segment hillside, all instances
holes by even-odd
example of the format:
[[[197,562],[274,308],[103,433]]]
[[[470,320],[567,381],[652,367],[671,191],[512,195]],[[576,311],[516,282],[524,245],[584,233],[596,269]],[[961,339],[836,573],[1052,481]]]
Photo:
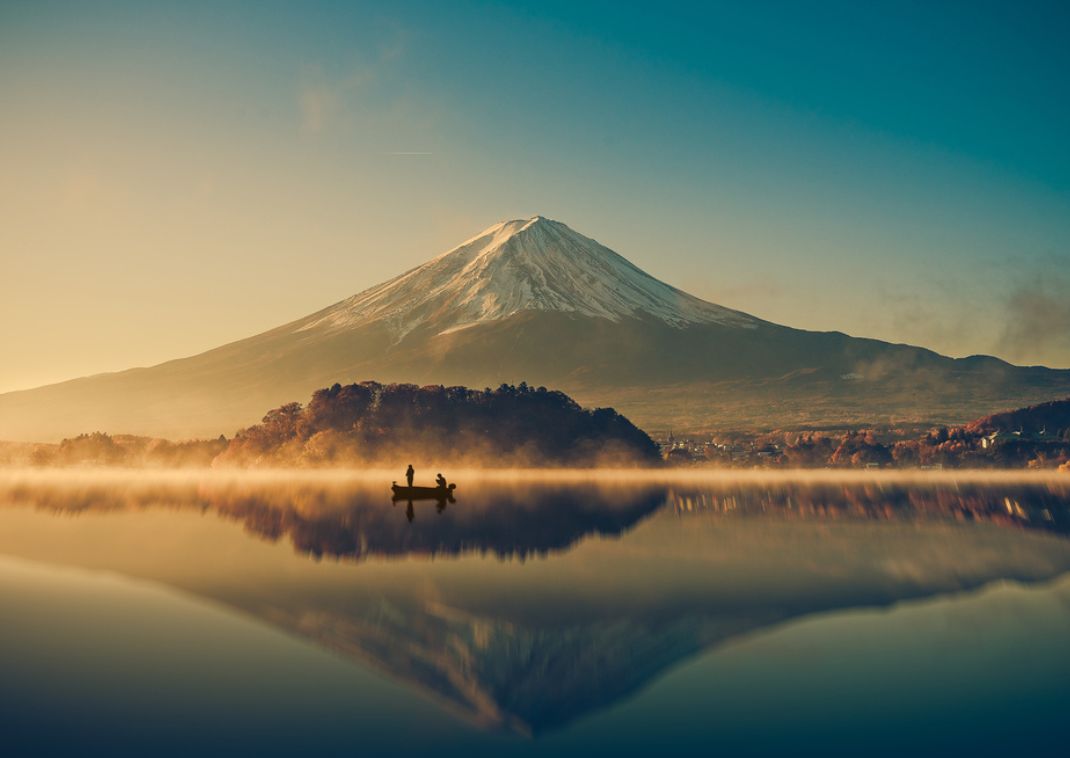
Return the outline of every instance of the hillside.
[[[1067,398],[1009,411],[998,412],[976,420],[965,426],[969,431],[979,433],[1017,433],[1027,435],[1049,435],[1055,437],[1066,436],[1066,432],[1070,432],[1070,398]]]
[[[294,402],[269,411],[261,423],[239,431],[214,462],[215,466],[343,465],[371,463],[399,466],[407,462],[499,466],[631,464],[649,464],[659,461],[659,451],[649,436],[611,409],[584,410],[564,393],[524,385],[479,391],[460,387],[393,385],[364,382],[318,390],[306,407]]]

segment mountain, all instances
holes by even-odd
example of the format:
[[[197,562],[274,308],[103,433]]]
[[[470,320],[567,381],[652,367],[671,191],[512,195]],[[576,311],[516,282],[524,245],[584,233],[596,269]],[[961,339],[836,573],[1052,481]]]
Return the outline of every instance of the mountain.
[[[679,328],[689,324],[716,323],[729,326],[754,327],[759,319],[700,300],[653,278],[616,253],[560,223],[538,216],[530,219],[508,221],[490,227],[472,239],[421,266],[318,313],[299,326],[301,331],[331,333],[351,330],[376,321],[385,324],[397,342],[417,330],[441,335],[510,317],[525,311],[566,313],[618,322],[641,314]]]
[[[611,405],[643,427],[685,429],[805,426],[893,420],[959,424],[997,407],[1032,404],[1070,393],[1070,371],[1014,366],[986,355],[954,360],[921,348],[851,337],[839,332],[811,332],[789,328],[701,300],[653,278],[607,248],[556,221],[539,216],[497,224],[426,264],[302,319],[198,355],[150,367],[88,377],[0,396],[0,439],[54,439],[96,429],[163,436],[215,436],[258,421],[264,409],[305,397],[318,387],[361,380],[489,386],[525,381],[566,391],[584,405]]]

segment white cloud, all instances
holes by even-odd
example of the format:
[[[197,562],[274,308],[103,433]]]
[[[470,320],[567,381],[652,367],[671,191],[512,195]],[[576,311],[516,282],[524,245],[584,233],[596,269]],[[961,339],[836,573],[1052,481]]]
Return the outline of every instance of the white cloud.
[[[299,101],[302,129],[305,133],[317,134],[323,131],[339,110],[339,96],[331,87],[324,83],[309,85],[303,85],[299,95]]]
[[[308,134],[318,134],[334,127],[345,120],[352,112],[360,109],[359,94],[368,92],[378,85],[385,85],[392,71],[403,59],[406,47],[406,36],[401,29],[393,28],[384,34],[377,50],[364,61],[355,63],[344,75],[332,77],[319,66],[310,66],[306,68],[298,94],[298,102],[302,131]]]

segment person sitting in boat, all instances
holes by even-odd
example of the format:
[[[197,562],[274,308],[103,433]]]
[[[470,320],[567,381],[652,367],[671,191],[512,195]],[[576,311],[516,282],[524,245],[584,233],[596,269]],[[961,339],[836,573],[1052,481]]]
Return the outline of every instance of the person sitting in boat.
[[[447,489],[447,484],[446,480],[442,474],[438,473],[435,480],[437,487],[441,489]]]
[[[414,469],[412,465],[413,464],[409,464],[406,473],[406,477],[407,483],[410,488],[413,486],[414,476]]]

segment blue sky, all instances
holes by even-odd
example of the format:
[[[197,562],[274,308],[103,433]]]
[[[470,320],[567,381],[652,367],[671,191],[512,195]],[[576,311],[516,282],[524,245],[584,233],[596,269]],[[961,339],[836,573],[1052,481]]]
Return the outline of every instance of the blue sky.
[[[0,4],[0,91],[6,110],[0,129],[0,244],[6,252],[2,338],[15,359],[0,371],[0,390],[184,355],[279,324],[364,289],[448,248],[498,220],[542,213],[605,243],[659,277],[708,299],[790,325],[918,343],[956,356],[986,351],[1017,361],[1070,366],[1069,248],[1070,10],[1057,3],[412,3],[5,3]]]

